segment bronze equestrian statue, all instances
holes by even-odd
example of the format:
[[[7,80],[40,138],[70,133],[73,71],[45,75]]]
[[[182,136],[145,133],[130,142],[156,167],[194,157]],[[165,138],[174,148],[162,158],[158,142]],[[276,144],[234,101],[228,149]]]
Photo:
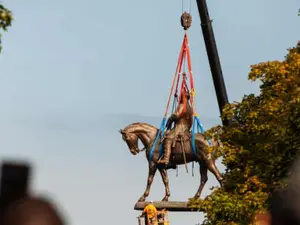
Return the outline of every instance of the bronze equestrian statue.
[[[146,200],[150,192],[150,188],[157,170],[160,172],[165,188],[165,195],[162,201],[168,201],[170,194],[169,184],[167,172],[167,168],[158,163],[160,156],[160,149],[161,137],[159,140],[154,149],[153,156],[151,160],[149,158],[150,151],[157,135],[159,129],[147,123],[133,123],[120,130],[123,139],[126,143],[131,153],[135,155],[141,151],[138,147],[138,139],[142,142],[146,151],[146,155],[149,167],[147,185],[144,193],[139,200],[141,202]],[[180,165],[194,161],[199,163],[200,167],[201,183],[194,197],[196,199],[200,198],[201,193],[208,179],[207,170],[213,173],[222,187],[222,176],[215,164],[215,160],[212,155],[212,153],[208,151],[209,145],[203,134],[197,132],[195,135],[196,157],[194,154],[191,143],[191,138],[184,140],[183,144],[185,156],[183,153],[181,142],[177,141],[171,151],[170,164],[170,168]],[[219,142],[213,139],[211,140],[212,146],[219,146]]]
[[[162,159],[157,163],[162,164],[163,164],[168,167],[171,153],[171,149],[175,144],[177,139],[183,138],[183,140],[188,137],[190,136],[190,130],[192,126],[193,122],[193,110],[189,102],[190,98],[190,95],[188,91],[184,88],[183,88],[180,94],[180,97],[178,106],[176,110],[169,118],[166,124],[167,130],[168,130],[164,136],[163,145],[164,154]],[[175,123],[175,127],[171,130],[171,126],[174,121]]]

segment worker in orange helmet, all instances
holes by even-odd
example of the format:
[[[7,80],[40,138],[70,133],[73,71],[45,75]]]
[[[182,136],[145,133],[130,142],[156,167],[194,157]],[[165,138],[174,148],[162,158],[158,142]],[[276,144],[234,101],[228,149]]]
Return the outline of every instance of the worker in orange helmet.
[[[169,163],[171,152],[172,144],[179,135],[183,136],[188,132],[189,132],[192,126],[193,122],[193,110],[189,102],[190,98],[190,94],[185,84],[181,89],[180,97],[179,99],[179,103],[175,111],[169,118],[166,125],[167,129],[169,130],[164,138],[163,146],[164,154],[162,159],[160,159],[158,163],[167,166],[169,165]],[[175,128],[171,130],[171,126],[174,121],[175,125]],[[185,73],[184,76],[185,78]]]
[[[154,225],[156,221],[157,210],[155,206],[154,207],[154,203],[151,199],[150,203],[151,204],[149,204],[145,207],[142,215],[147,215],[148,221],[151,223],[148,225]]]

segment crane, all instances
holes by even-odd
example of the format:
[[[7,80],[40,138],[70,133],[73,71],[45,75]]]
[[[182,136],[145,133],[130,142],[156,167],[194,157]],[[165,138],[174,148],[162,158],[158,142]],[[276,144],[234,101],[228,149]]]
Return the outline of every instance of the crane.
[[[223,76],[222,71],[221,65],[218,53],[214,34],[212,26],[212,21],[209,16],[206,0],[196,0],[200,19],[201,21],[201,26],[204,39],[208,58],[211,70],[213,80],[216,94],[219,107],[220,114],[222,115],[222,111],[225,105],[228,104],[228,98],[225,84]],[[229,121],[222,119],[223,125],[227,126],[229,123]]]

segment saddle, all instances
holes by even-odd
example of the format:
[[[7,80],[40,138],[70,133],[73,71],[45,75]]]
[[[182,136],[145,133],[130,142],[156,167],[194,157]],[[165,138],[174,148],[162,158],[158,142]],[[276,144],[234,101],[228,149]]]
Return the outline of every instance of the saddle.
[[[172,145],[172,147],[175,147],[176,142],[183,142],[183,143],[187,141],[191,141],[190,140],[192,136],[191,132],[187,131],[186,132],[178,134],[174,139]]]

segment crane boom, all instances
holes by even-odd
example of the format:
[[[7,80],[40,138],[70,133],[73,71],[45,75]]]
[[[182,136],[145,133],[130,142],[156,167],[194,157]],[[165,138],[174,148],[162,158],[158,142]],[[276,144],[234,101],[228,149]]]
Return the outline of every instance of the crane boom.
[[[199,14],[201,22],[201,26],[204,39],[208,58],[211,70],[213,80],[216,94],[220,112],[222,115],[222,111],[225,105],[228,104],[228,98],[225,84],[223,76],[222,71],[221,65],[217,49],[217,47],[212,26],[207,7],[206,0],[196,0]],[[228,125],[228,120],[222,120],[224,126]]]

